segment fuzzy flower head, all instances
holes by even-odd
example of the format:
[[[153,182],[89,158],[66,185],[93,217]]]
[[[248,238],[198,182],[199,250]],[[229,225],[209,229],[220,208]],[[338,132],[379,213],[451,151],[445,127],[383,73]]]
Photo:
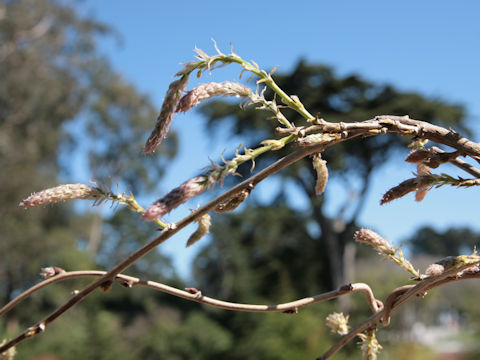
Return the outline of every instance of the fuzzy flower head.
[[[65,272],[65,270],[59,267],[50,266],[50,267],[41,268],[40,275],[42,277],[45,279],[46,279],[50,278],[54,276]]]
[[[395,255],[395,248],[385,239],[375,232],[369,229],[361,229],[355,233],[355,241],[360,243],[364,243],[369,245],[376,249],[379,253],[387,255]]]
[[[332,333],[336,333],[343,336],[344,335],[348,334],[349,330],[348,322],[349,316],[344,316],[344,314],[342,313],[335,313],[337,312],[330,314],[326,319],[326,325],[330,328]]]
[[[187,201],[188,200],[206,191],[208,187],[208,177],[201,175],[188,180],[168,193],[168,194],[154,202],[143,215],[144,220],[150,221],[163,216]]]
[[[74,199],[95,199],[102,196],[102,191],[98,188],[82,184],[66,184],[47,189],[33,194],[27,198],[20,202],[19,206],[26,207],[34,207]]]
[[[245,86],[234,82],[227,81],[220,83],[211,82],[206,84],[202,84],[198,86],[184,95],[179,102],[176,108],[175,112],[185,112],[196,106],[201,102],[215,96],[225,96],[248,97],[252,94],[252,90]]]
[[[425,272],[425,275],[430,276],[436,276],[440,275],[444,272],[445,268],[443,265],[434,263],[429,265]]]
[[[403,253],[400,248],[396,248],[386,240],[378,234],[371,230],[367,229],[361,229],[355,233],[355,241],[367,244],[371,246],[377,250],[378,254],[387,259],[394,261],[394,262],[405,270],[409,272],[416,278],[420,277],[419,273],[408,260],[404,257]]]
[[[148,153],[153,151],[160,144],[167,133],[171,123],[177,106],[188,83],[189,76],[185,75],[179,79],[172,82],[169,87],[159,115],[154,128],[145,145],[144,153]]]

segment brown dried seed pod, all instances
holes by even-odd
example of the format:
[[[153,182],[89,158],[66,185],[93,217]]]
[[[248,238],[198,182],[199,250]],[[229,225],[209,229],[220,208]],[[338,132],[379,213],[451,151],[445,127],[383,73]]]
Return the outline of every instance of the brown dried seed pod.
[[[337,140],[342,136],[339,134],[333,134],[325,133],[323,134],[314,134],[305,136],[298,139],[297,142],[300,146],[307,146],[330,142],[336,140]]]
[[[251,188],[247,188],[238,193],[233,197],[224,202],[219,204],[214,210],[217,213],[225,213],[231,211],[235,209],[247,198],[250,193],[252,189]]]
[[[317,179],[315,187],[315,191],[316,195],[321,195],[324,191],[328,181],[328,169],[326,165],[327,162],[321,158],[321,153],[313,154],[313,158],[312,162],[313,166],[316,171],[317,175]]]
[[[209,214],[204,214],[198,221],[198,227],[196,231],[190,236],[187,242],[186,247],[188,247],[194,244],[208,233],[211,223],[211,218]]]
[[[430,157],[431,156],[431,152],[429,150],[425,149],[417,149],[410,152],[405,160],[406,162],[413,163],[420,163],[424,161]]]

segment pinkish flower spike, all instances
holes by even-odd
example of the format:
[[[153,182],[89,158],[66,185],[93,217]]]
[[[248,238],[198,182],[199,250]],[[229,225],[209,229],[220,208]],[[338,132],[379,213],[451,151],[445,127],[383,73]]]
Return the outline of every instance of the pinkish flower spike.
[[[186,112],[203,101],[214,96],[228,96],[247,97],[251,95],[252,91],[246,86],[234,82],[226,81],[221,83],[210,82],[210,83],[200,85],[195,88],[182,97],[176,108],[175,112]]]
[[[155,127],[149,137],[145,145],[144,153],[152,152],[161,142],[167,133],[174,116],[175,110],[188,83],[188,76],[184,75],[179,79],[172,82],[169,87],[159,115],[156,122]]]
[[[145,220],[150,221],[163,216],[193,197],[202,193],[208,188],[208,179],[204,176],[198,176],[188,180],[170,192],[162,198],[159,199],[150,206],[144,214],[143,217]]]
[[[56,187],[47,189],[33,194],[21,202],[20,202],[19,206],[28,207],[32,207],[74,199],[94,199],[103,194],[98,188],[82,184],[64,184]]]

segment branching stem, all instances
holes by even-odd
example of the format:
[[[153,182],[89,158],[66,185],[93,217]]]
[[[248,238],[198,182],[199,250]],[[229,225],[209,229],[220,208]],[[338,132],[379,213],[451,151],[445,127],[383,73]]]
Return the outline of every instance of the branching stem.
[[[20,342],[41,332],[52,322],[82,300],[99,287],[108,288],[108,284],[112,282],[118,275],[134,263],[189,224],[197,220],[223,202],[231,198],[243,190],[255,185],[275,173],[309,155],[321,152],[334,144],[351,139],[358,136],[373,136],[393,132],[420,138],[429,139],[442,144],[450,146],[469,156],[476,159],[480,158],[480,145],[460,136],[451,130],[420,121],[398,116],[378,116],[374,119],[359,123],[335,124],[319,120],[319,124],[305,128],[281,129],[290,132],[288,136],[279,140],[288,143],[312,131],[322,131],[322,133],[337,133],[336,136],[324,138],[320,141],[304,147],[280,159],[271,165],[216,198],[175,224],[167,225],[162,233],[144,246],[128,256],[109,271],[105,273],[74,295],[70,299],[39,322],[0,347],[0,353],[5,351]],[[453,277],[453,280],[446,280],[446,274],[453,275],[446,271],[439,279],[426,279],[408,291],[394,302],[390,309],[393,310],[418,294],[423,294],[428,290],[449,281],[466,277]],[[340,342],[327,352],[322,358],[327,359],[358,333],[367,329],[378,322],[385,314],[385,310],[381,310],[361,325],[342,338]],[[283,100],[290,106],[292,101],[300,109],[299,104],[285,94],[279,93]],[[255,150],[257,155],[274,148],[273,144]],[[142,211],[135,204],[127,201],[127,205],[136,211]],[[262,76],[270,87],[270,75],[262,72]],[[306,111],[302,113],[307,119],[312,119],[311,115]],[[292,309],[292,303],[287,303],[286,309]],[[337,292],[331,296],[339,296]],[[454,269],[455,273],[461,270]]]

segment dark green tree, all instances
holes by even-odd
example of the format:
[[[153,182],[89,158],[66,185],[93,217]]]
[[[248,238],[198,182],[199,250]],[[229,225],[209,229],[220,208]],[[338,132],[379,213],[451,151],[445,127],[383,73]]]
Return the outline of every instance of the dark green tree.
[[[414,254],[420,254],[431,255],[440,257],[451,256],[462,254],[470,254],[474,247],[478,247],[480,244],[480,234],[477,233],[468,228],[450,228],[444,231],[439,231],[429,226],[425,226],[417,230],[407,241],[406,241]]]
[[[195,262],[195,276],[204,292],[221,298],[244,302],[273,301],[289,301],[299,294],[313,294],[325,288],[325,272],[328,272],[326,253],[322,251],[321,243],[315,240],[315,235],[308,231],[309,218],[305,212],[295,211],[288,206],[285,197],[281,196],[273,203],[266,206],[259,205],[248,207],[243,211],[227,216],[217,216],[213,219],[212,234],[214,241],[200,252]],[[226,234],[225,229],[236,229]]]
[[[18,293],[38,281],[40,267],[55,265],[71,270],[109,266],[127,251],[138,247],[146,238],[146,226],[151,234],[154,228],[131,213],[128,223],[124,211],[101,219],[101,214],[76,210],[69,204],[62,204],[39,209],[24,210],[18,206],[19,202],[33,192],[71,181],[79,171],[89,171],[90,178],[103,186],[119,184],[120,190],[125,190],[127,185],[136,195],[146,190],[155,190],[167,162],[176,154],[176,142],[174,133],[158,150],[157,156],[141,156],[143,144],[156,116],[157,112],[148,96],[141,94],[119,74],[99,52],[96,43],[99,37],[115,35],[111,29],[93,19],[82,17],[75,7],[81,5],[52,0],[0,0],[0,160],[2,189],[0,196],[0,301],[2,306]],[[16,324],[26,325],[64,300],[72,289],[59,285],[47,291],[43,297],[32,300],[39,312],[18,310],[8,314],[8,329],[16,331]],[[158,253],[152,253],[151,257],[138,265],[150,274],[164,272],[173,277],[173,271],[166,258]],[[121,234],[127,224],[132,231]],[[101,318],[108,322],[110,315]]]

